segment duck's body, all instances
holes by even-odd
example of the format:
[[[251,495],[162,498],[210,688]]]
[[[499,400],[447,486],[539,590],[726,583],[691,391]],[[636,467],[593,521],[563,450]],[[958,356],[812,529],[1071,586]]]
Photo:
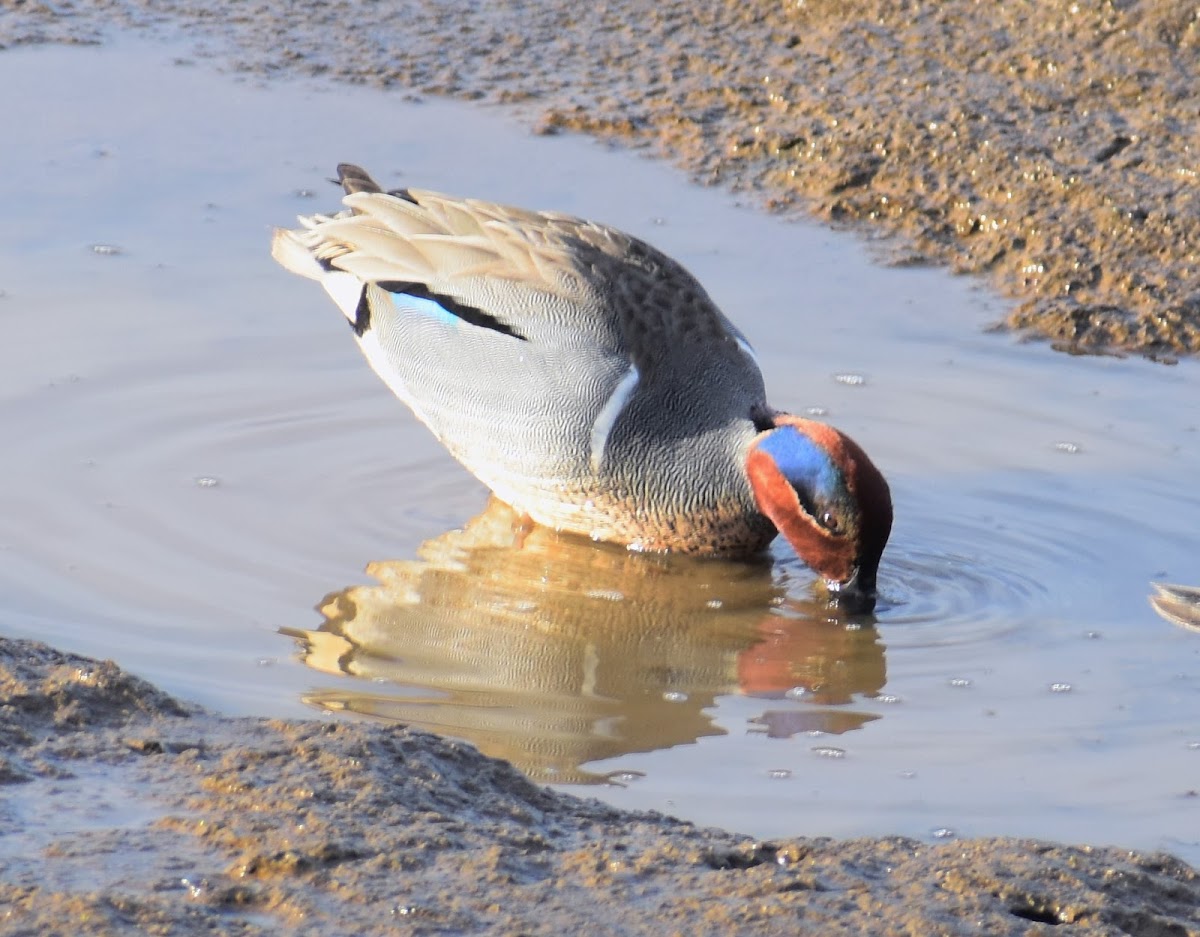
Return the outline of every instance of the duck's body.
[[[892,520],[886,483],[855,444],[829,427],[777,413],[767,405],[762,377],[749,345],[686,269],[646,244],[615,229],[563,215],[531,212],[416,190],[386,193],[358,167],[338,167],[348,211],[303,220],[304,230],[277,233],[272,253],[289,270],[321,281],[349,320],[372,367],[459,461],[506,502],[541,524],[643,549],[744,556],[762,550],[782,527],[792,543],[830,531],[790,532],[768,503],[779,474],[804,474],[808,484],[780,510],[833,511],[855,543],[852,556],[828,543],[797,550],[823,576],[844,583],[868,565],[870,585]],[[858,524],[864,496],[871,509]]]

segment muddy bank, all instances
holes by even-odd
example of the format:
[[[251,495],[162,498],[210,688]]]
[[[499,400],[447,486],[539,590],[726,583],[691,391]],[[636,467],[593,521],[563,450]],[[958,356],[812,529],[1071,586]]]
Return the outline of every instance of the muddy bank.
[[[0,638],[0,777],[4,834],[0,844],[0,934],[155,932],[176,934],[379,933],[674,934],[678,933],[967,934],[1015,935],[1042,932],[1035,922],[1072,925],[1072,935],[1200,935],[1200,880],[1194,870],[1170,856],[1012,840],[949,841],[933,846],[899,838],[762,842],[648,813],[627,813],[534,786],[505,763],[483,757],[469,746],[399,727],[349,723],[223,718],[175,700],[113,665],[61,652],[42,644]]]
[[[779,209],[795,205],[893,237],[896,261],[928,260],[987,276],[995,287],[1018,301],[1008,323],[1075,349],[1119,347],[1154,354],[1200,350],[1200,123],[1194,90],[1200,83],[1200,12],[1169,0],[1040,3],[1030,0],[981,7],[970,0],[940,3],[832,2],[697,4],[636,2],[483,6],[458,0],[434,5],[393,0],[367,5],[341,0],[317,7],[294,0],[249,3],[221,16],[193,0],[123,0],[88,4],[17,2],[0,21],[0,45],[48,41],[99,41],[112,26],[187,26],[187,35],[217,38],[240,69],[263,75],[290,73],[523,105],[542,131],[579,130],[650,150],[679,164],[702,180],[750,191]],[[379,132],[403,135],[383,121]]]

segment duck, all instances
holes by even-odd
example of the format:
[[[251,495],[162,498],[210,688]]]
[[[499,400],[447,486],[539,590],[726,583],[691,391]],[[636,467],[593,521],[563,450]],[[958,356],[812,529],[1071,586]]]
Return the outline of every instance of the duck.
[[[1148,598],[1153,609],[1164,619],[1187,630],[1200,633],[1200,587],[1196,586],[1151,582],[1154,593]]]
[[[554,211],[535,211],[413,188],[385,189],[357,165],[340,164],[336,181],[345,192],[339,212],[299,217],[300,227],[274,231],[271,255],[286,270],[319,283],[342,312],[371,368],[458,461],[524,520],[634,550],[736,558],[759,556],[779,534],[824,584],[831,605],[869,614],[875,608],[879,564],[894,521],[890,489],[882,473],[852,438],[828,424],[775,409],[768,404],[762,373],[750,343],[683,266],[646,242],[613,227]]]

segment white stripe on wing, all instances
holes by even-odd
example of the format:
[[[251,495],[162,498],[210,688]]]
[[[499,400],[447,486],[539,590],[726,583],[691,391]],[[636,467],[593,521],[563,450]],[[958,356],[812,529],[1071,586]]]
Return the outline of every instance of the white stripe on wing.
[[[631,364],[628,371],[617,384],[609,398],[596,418],[591,435],[591,454],[590,459],[592,470],[598,473],[601,467],[607,442],[613,428],[635,390],[640,376],[637,368]]]

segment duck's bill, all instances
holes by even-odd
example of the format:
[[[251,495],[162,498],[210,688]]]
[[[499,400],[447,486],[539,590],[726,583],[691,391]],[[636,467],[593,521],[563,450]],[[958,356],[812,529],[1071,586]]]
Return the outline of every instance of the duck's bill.
[[[867,615],[874,611],[876,600],[876,592],[874,581],[868,584],[863,582],[857,569],[850,579],[843,582],[832,580],[825,580],[824,585],[831,608],[853,615]]]

